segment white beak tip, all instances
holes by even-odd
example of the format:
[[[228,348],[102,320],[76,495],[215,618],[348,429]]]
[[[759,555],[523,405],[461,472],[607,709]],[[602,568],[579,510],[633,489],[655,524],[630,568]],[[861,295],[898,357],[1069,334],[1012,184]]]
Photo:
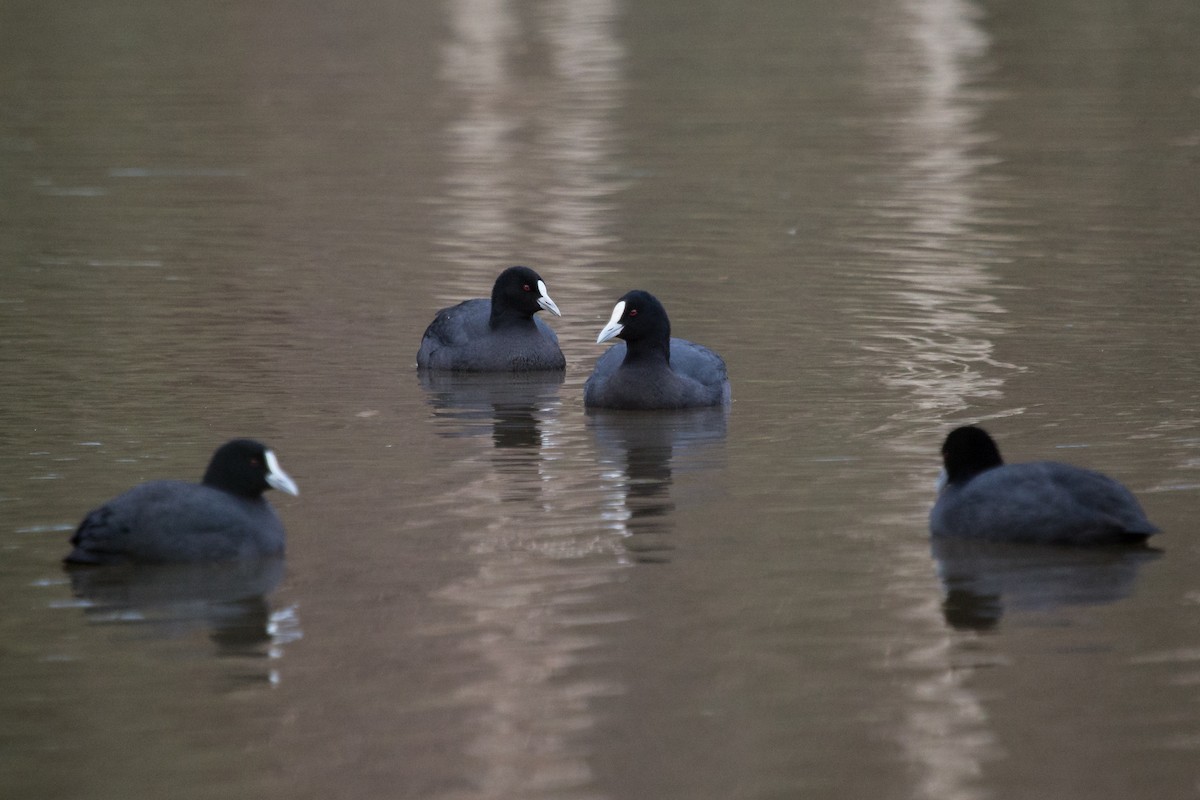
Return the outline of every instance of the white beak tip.
[[[547,310],[558,316],[563,316],[555,302],[550,298],[544,281],[538,280],[537,285],[539,295],[537,303],[542,309]]]
[[[619,335],[623,328],[621,324],[606,326],[599,334],[596,340],[597,345],[603,343]]]
[[[284,472],[280,466],[277,459],[272,451],[268,450],[266,454],[266,459],[268,470],[265,480],[270,487],[294,496],[300,495],[298,487],[291,477]]]
[[[596,341],[598,345],[620,334],[623,330],[623,325],[620,320],[624,314],[625,308],[625,301],[619,301],[616,305],[608,322],[600,332]]]

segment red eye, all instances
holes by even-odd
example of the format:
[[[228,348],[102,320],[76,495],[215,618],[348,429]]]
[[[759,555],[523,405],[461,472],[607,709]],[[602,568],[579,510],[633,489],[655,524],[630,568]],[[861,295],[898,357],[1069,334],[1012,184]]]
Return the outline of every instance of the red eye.
[[[532,291],[532,287],[528,284],[526,284],[522,287],[524,291],[528,292]]]
[[[260,459],[256,457],[251,457],[250,460],[250,464],[255,466],[259,466],[261,463]]]
[[[629,316],[633,317],[637,315],[638,313],[637,309],[631,309],[629,312]]]

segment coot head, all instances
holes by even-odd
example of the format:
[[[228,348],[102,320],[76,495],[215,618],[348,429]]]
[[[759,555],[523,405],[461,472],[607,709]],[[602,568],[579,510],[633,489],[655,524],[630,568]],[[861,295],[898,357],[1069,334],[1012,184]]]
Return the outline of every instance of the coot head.
[[[648,292],[641,290],[633,290],[622,296],[615,306],[609,321],[598,335],[597,343],[602,343],[616,337],[624,340],[631,350],[640,343],[651,343],[669,349],[671,331],[668,315],[660,301]]]
[[[547,310],[556,315],[561,316],[560,310],[548,294],[545,282],[533,269],[525,266],[514,266],[506,269],[498,276],[493,286],[491,299],[493,316],[505,312],[513,312],[525,317],[531,317],[540,310]]]
[[[949,483],[959,483],[964,482],[985,471],[1002,465],[1003,461],[997,446],[989,434],[978,426],[964,426],[956,429],[947,435],[942,447],[942,453],[946,478]]]
[[[293,495],[298,495],[298,488],[293,480],[282,470],[274,453],[260,442],[248,439],[236,439],[228,442],[217,449],[212,457],[202,480],[203,484],[245,497],[257,497],[271,487]]]

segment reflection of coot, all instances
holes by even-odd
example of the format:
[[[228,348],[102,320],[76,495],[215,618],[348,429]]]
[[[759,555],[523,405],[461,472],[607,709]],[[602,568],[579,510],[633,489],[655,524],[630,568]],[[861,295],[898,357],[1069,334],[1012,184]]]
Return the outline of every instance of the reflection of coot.
[[[555,415],[560,404],[559,391],[565,376],[560,372],[496,373],[485,375],[454,373],[419,372],[420,380],[435,411],[439,435],[450,438],[463,438],[491,436],[493,444],[491,459],[497,472],[507,476],[499,488],[506,503],[536,500],[545,487],[540,475],[545,423]]]
[[[84,609],[88,621],[97,624],[134,624],[158,637],[169,638],[206,628],[222,654],[258,655],[262,645],[271,639],[268,629],[270,608],[266,598],[281,582],[284,572],[282,558],[214,564],[136,565],[68,569],[73,593],[90,604]]]
[[[1118,546],[1094,548],[1078,548],[1019,543],[943,538],[933,538],[932,547],[945,593],[943,610],[947,623],[957,629],[987,630],[995,627],[1006,610],[1052,610],[1064,606],[1105,604],[1119,600],[1131,594],[1140,566],[1161,556],[1160,551],[1145,547]]]
[[[588,426],[595,436],[598,454],[603,464],[616,472],[606,471],[613,483],[606,500],[607,514],[628,537],[625,547],[641,562],[665,562],[673,545],[652,534],[665,534],[671,531],[670,516],[675,506],[671,493],[674,472],[705,468],[709,464],[705,457],[714,444],[726,438],[727,409],[718,407],[676,412],[588,412]]]
[[[484,375],[465,373],[421,371],[420,380],[439,419],[452,424],[443,427],[439,434],[452,438],[491,434],[496,448],[533,448],[541,445],[540,424],[548,409],[559,404],[559,390],[565,376],[560,372],[501,373]]]

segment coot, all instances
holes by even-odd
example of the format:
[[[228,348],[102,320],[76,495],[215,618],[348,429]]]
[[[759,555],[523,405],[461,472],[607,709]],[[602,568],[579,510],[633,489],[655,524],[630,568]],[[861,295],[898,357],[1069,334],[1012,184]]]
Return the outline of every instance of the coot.
[[[1076,545],[1139,543],[1160,530],[1149,521],[1132,493],[1114,479],[1087,469],[1056,462],[1005,464],[994,441],[982,428],[967,425],[949,433],[942,448],[945,481],[930,515],[930,531],[935,536]]]
[[[611,348],[599,358],[593,373],[584,385],[584,403],[586,407],[631,410],[679,409],[722,405],[730,401],[731,393],[725,363],[716,353],[704,346],[671,336],[669,319],[663,306],[653,295],[641,290],[627,292],[617,303],[610,319],[597,338],[598,344],[617,336],[625,341]]]
[[[534,316],[542,308],[560,316],[559,309],[547,293],[546,284],[536,271],[524,266],[513,266],[503,271],[495,281],[490,299],[472,299],[439,311],[424,333],[417,356],[417,367],[424,369],[488,372],[546,370],[563,370],[566,364],[555,331]]]
[[[73,564],[159,563],[217,561],[277,556],[285,550],[284,526],[262,493],[270,487],[295,495],[299,493],[296,484],[280,467],[273,452],[257,441],[237,438],[216,449],[200,484],[171,480],[157,480],[134,487],[90,512],[70,540],[74,548],[63,561]]]

